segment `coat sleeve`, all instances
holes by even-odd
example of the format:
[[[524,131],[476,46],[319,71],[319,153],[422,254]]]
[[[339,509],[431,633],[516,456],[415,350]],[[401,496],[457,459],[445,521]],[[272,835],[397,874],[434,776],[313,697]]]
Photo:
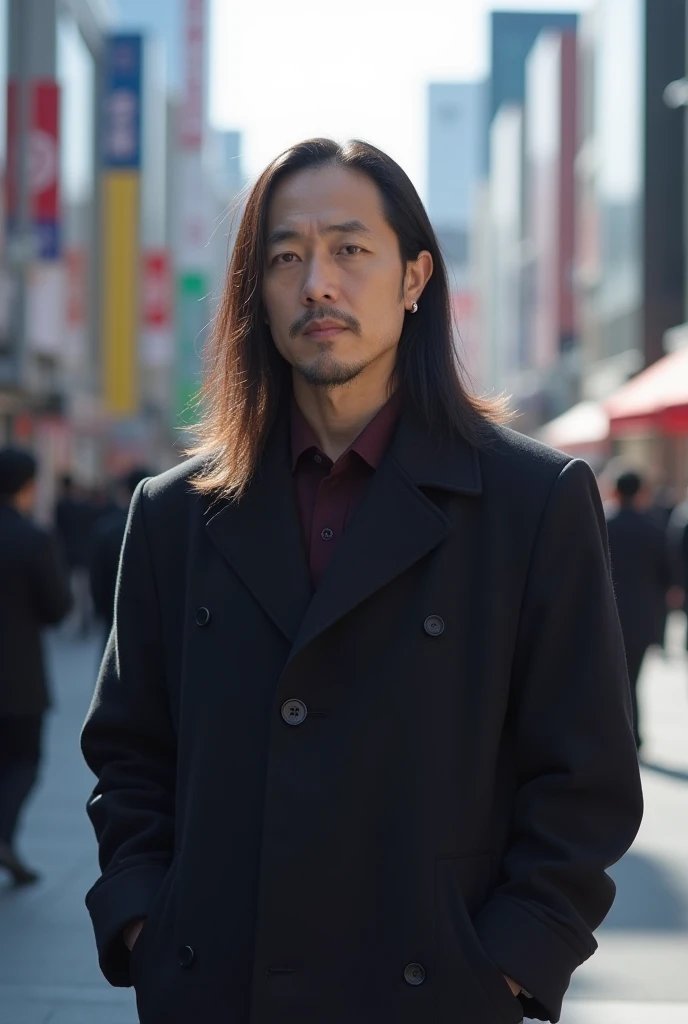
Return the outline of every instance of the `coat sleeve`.
[[[109,639],[92,703],[82,731],[81,742],[84,758],[98,780],[87,807],[98,840],[101,875],[85,898],[95,932],[101,969],[112,985],[129,985],[129,954],[120,934],[127,923],[136,918],[145,917],[171,863],[174,846],[174,803],[176,772],[176,736],[171,717],[167,693],[161,639],[160,609],[144,519],[145,506],[144,481],[136,492],[129,515],[116,596],[114,628]]]
[[[483,945],[493,961],[533,997],[521,996],[526,1016],[557,1022],[572,973],[597,949],[593,934],[612,906],[616,887],[606,872],[631,846],[642,819],[642,799],[638,762],[631,725],[630,694],[623,646],[611,580],[604,517],[594,476],[585,462],[571,461],[564,467],[549,496],[533,551],[521,613],[512,680],[512,701],[517,793],[500,883],[473,922]]]

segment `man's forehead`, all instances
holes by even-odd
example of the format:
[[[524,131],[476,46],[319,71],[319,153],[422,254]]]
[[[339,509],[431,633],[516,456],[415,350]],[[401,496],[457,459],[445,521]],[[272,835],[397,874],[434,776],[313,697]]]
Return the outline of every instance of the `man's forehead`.
[[[297,228],[300,223],[309,228],[315,226],[319,229],[335,224],[344,224],[358,222],[372,231],[384,221],[380,196],[376,186],[367,176],[340,168],[322,168],[317,171],[305,171],[291,175],[277,186],[271,199],[268,211],[268,231],[273,230],[276,225]]]

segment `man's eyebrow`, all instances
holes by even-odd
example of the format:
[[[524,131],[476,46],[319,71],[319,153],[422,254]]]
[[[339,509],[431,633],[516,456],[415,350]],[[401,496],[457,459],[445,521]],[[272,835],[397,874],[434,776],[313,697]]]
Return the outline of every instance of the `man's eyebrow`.
[[[324,228],[319,232],[321,235],[355,233],[371,234],[370,230],[363,222],[354,219],[338,224],[331,224]],[[268,235],[267,242],[268,246],[288,241],[298,240],[302,235],[294,229],[288,228],[277,228]]]

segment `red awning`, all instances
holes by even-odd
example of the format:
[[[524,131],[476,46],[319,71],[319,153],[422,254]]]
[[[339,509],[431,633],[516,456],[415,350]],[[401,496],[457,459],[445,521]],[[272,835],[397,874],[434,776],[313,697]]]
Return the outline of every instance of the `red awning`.
[[[688,346],[662,358],[624,385],[604,403],[610,422],[611,436],[617,436],[638,430],[655,429],[666,434],[688,434]]]
[[[537,434],[538,438],[547,444],[570,454],[577,455],[581,453],[602,451],[606,449],[609,437],[609,420],[604,408],[596,402],[586,401],[576,405],[555,419],[544,425]]]

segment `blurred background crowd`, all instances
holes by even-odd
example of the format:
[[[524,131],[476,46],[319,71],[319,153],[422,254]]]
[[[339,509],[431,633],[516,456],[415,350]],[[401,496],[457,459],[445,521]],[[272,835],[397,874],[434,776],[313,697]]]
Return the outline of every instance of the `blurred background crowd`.
[[[293,37],[295,17],[276,4],[236,5],[228,0],[0,0],[0,549],[39,551],[47,598],[40,626],[64,620],[63,635],[100,644],[111,619],[114,585],[128,502],[138,479],[176,464],[194,419],[204,342],[210,329],[247,183],[283,146],[313,134],[367,136],[405,165],[424,199],[448,263],[459,353],[477,391],[510,395],[515,427],[590,463],[598,476],[608,522],[615,581],[634,695],[647,650],[666,652],[667,620],[684,650],[688,543],[688,8],[686,0],[511,1],[495,12],[487,0],[431,0],[424,11],[403,1],[396,5],[402,33],[364,59],[381,60],[375,89],[356,71],[364,56],[360,45],[336,72],[353,99],[304,80],[314,28],[344,42],[328,5],[302,0],[302,34]],[[25,754],[0,831],[0,860],[20,882],[36,874],[16,857],[11,838],[23,800],[35,782],[40,743],[35,731],[4,745],[8,765],[21,747]],[[367,52],[366,29],[382,42],[397,29],[386,7],[350,1],[347,15]],[[17,582],[9,554],[0,555],[0,631],[16,629]],[[30,713],[42,717],[47,700],[40,683]],[[636,700],[638,749],[645,739]],[[417,107],[403,100],[406,77]],[[399,111],[392,113],[388,96],[399,95]],[[294,119],[312,105],[318,117]],[[394,54],[403,37],[410,52]]]

